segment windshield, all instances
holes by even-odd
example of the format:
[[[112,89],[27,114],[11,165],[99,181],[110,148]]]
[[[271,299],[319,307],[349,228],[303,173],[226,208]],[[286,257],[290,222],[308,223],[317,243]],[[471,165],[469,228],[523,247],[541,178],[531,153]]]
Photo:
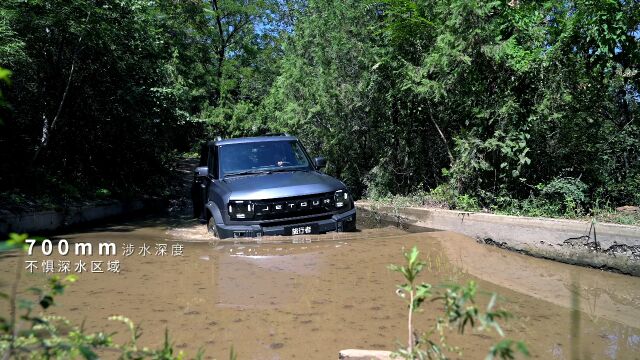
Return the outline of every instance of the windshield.
[[[297,170],[310,170],[310,163],[305,153],[297,141],[266,141],[262,142],[255,142],[221,145],[219,149],[219,155],[220,173],[221,177],[236,174],[246,173]]]

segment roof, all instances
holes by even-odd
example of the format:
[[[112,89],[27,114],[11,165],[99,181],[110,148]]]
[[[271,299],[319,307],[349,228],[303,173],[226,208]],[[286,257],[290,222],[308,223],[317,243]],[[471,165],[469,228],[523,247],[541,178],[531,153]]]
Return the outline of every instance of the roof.
[[[261,136],[259,137],[254,137],[234,138],[208,142],[208,146],[219,145],[225,145],[243,143],[259,142],[282,141],[297,141],[298,139],[293,136]]]

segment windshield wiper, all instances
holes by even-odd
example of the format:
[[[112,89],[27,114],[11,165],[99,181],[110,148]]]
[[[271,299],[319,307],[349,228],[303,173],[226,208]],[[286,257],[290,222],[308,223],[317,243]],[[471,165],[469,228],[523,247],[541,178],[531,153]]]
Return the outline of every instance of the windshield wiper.
[[[250,170],[234,172],[225,174],[225,177],[230,176],[256,175],[263,174],[269,174],[279,172],[289,172],[302,171],[307,172],[310,170],[308,169],[284,168],[275,168],[277,169],[261,170]]]
[[[278,169],[274,169],[269,171],[272,172],[290,172],[301,171],[305,171],[305,172],[309,171],[309,169],[305,169],[289,168],[280,168]]]
[[[235,176],[250,175],[263,174],[267,174],[271,172],[272,171],[264,170],[245,170],[247,171],[242,171],[229,173],[225,174],[225,177],[230,176]]]

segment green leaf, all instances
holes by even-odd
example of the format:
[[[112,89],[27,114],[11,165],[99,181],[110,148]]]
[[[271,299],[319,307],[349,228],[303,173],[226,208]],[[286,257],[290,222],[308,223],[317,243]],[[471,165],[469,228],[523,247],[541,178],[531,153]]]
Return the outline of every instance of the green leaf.
[[[79,349],[83,357],[88,360],[95,360],[99,359],[99,356],[93,351],[91,349],[88,345],[79,345]]]
[[[522,341],[517,341],[516,344],[516,346],[519,352],[523,354],[524,356],[529,357],[530,355],[528,348],[524,342]]]
[[[67,275],[64,279],[64,281],[71,283],[77,282],[76,281],[80,278],[77,275],[73,274],[69,275]]]

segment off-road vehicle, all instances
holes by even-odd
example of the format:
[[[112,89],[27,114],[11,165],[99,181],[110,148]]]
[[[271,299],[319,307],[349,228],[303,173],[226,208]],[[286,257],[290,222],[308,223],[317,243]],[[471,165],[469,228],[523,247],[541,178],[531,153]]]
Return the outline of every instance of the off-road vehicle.
[[[205,143],[202,147],[199,166],[195,170],[192,191],[194,215],[207,225],[209,231],[217,238],[242,237],[255,237],[275,235],[301,235],[355,230],[356,212],[351,194],[342,182],[319,171],[327,164],[323,157],[310,158],[300,141],[295,137],[284,134],[268,136],[216,140]]]

